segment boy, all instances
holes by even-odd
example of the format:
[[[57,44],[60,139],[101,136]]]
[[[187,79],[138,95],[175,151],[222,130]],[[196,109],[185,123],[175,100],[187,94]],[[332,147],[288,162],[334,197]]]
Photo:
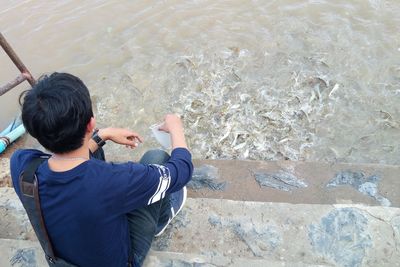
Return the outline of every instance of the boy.
[[[167,115],[160,129],[170,133],[173,151],[170,156],[164,152],[157,150],[147,152],[139,163],[130,162],[118,164],[105,162],[101,147],[108,141],[134,148],[143,140],[138,134],[126,129],[114,128],[96,129],[88,89],[79,78],[67,73],[55,73],[40,79],[34,87],[25,93],[22,106],[22,119],[27,132],[38,140],[51,154],[32,149],[16,150],[11,159],[11,174],[16,192],[21,199],[19,178],[29,162],[35,157],[50,156],[36,170],[39,187],[40,202],[44,220],[56,257],[79,266],[141,266],[148,251],[154,236],[160,235],[174,216],[180,211],[186,198],[186,190],[185,185],[191,178],[193,167],[190,153],[187,148],[180,118],[175,115]]]

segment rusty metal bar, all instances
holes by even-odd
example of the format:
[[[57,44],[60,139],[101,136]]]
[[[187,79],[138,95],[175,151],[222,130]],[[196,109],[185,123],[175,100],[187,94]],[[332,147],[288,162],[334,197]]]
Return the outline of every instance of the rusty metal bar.
[[[10,90],[26,80],[27,80],[27,76],[26,78],[25,74],[21,73],[20,75],[16,77],[13,81],[9,82],[3,86],[0,87],[0,96],[4,94]]]
[[[14,51],[0,31],[0,45],[16,66],[20,71],[21,73],[19,76],[12,81],[1,87],[0,88],[0,96],[13,88],[22,82],[26,80],[30,83],[31,87],[35,84],[35,80],[29,71]]]

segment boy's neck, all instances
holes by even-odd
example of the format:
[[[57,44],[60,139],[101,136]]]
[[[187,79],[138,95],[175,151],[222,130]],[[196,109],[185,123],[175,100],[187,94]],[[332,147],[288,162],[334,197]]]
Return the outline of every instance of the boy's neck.
[[[53,157],[57,159],[70,159],[79,158],[86,159],[88,160],[90,156],[88,147],[83,146],[79,148],[70,152],[59,154],[61,153],[54,153],[54,155]]]
[[[50,158],[48,162],[49,166],[50,169],[57,172],[61,172],[70,170],[76,167],[86,161],[90,159],[90,156],[88,142],[89,141],[86,137],[84,143],[80,148],[66,153],[54,153],[54,155]]]

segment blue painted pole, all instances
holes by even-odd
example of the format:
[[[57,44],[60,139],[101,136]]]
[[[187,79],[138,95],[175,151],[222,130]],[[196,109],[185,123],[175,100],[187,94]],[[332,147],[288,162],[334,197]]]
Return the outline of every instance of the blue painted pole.
[[[13,142],[25,133],[26,131],[22,123],[21,125],[16,128],[10,132],[3,136],[5,137],[10,141],[8,142],[3,139],[0,139],[0,155],[7,147],[7,146]]]

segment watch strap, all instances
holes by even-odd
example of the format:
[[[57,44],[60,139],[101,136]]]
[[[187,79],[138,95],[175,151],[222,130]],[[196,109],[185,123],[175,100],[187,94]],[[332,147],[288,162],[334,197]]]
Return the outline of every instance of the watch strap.
[[[101,138],[98,134],[99,129],[95,129],[92,136],[92,140],[96,142],[96,144],[100,147],[104,146],[106,142]]]

